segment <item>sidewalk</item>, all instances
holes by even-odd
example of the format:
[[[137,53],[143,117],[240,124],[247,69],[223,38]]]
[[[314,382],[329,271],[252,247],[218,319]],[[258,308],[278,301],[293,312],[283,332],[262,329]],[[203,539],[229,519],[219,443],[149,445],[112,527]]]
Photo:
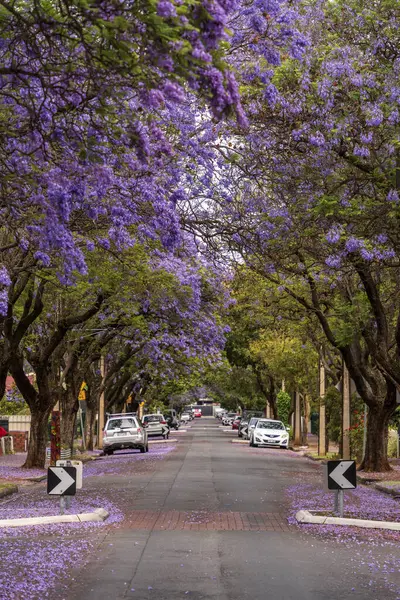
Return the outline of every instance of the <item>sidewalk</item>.
[[[299,449],[304,450],[309,454],[313,454],[317,455],[318,451],[318,436],[314,434],[309,433],[307,436],[307,444],[304,446],[294,447]],[[329,453],[337,454],[339,450],[338,444],[334,442],[329,442]]]

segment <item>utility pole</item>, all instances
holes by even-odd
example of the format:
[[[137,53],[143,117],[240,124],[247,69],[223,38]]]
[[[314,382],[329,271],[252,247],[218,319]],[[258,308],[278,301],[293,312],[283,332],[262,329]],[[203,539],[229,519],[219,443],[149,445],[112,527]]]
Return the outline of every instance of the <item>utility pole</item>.
[[[302,442],[301,429],[301,404],[300,395],[297,389],[294,393],[294,407],[295,411],[294,418],[294,440],[293,442],[295,446],[300,446]]]
[[[350,409],[351,387],[351,381],[350,374],[343,359],[343,370],[342,401],[342,458],[346,460],[350,460],[350,439],[349,435],[350,421]]]
[[[104,420],[105,414],[105,392],[104,388],[105,376],[105,363],[104,356],[101,356],[100,361],[100,372],[102,379],[102,391],[99,398],[98,421],[98,428],[97,445],[99,448],[102,447],[102,434],[105,424]]]
[[[326,377],[325,368],[323,364],[322,358],[320,358],[319,363],[319,394],[320,398],[319,415],[319,425],[318,448],[318,456],[326,456],[326,411],[325,404],[326,382]]]

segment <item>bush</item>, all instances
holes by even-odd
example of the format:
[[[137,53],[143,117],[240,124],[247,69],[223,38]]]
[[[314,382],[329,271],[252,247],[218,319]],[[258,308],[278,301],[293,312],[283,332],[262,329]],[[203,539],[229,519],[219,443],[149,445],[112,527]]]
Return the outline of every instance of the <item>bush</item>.
[[[20,400],[11,401],[4,397],[0,402],[0,415],[9,415],[26,414],[30,414],[29,408],[25,402]]]
[[[396,458],[397,456],[397,438],[398,438],[396,430],[391,429],[389,430],[388,447],[388,457],[391,458]]]
[[[278,417],[284,424],[288,425],[289,421],[289,417],[291,406],[291,397],[287,392],[281,391],[277,394],[277,398],[276,400]]]

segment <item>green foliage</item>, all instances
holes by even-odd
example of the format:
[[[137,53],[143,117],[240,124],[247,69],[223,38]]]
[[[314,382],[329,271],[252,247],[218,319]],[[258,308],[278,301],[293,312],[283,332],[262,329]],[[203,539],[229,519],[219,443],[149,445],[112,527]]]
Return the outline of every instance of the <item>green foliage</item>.
[[[165,405],[162,401],[158,400],[153,400],[145,407],[146,409],[145,413],[150,414],[157,413],[158,409],[161,413],[166,407]]]
[[[389,429],[388,446],[388,457],[392,458],[396,458],[397,456],[397,450],[398,444],[397,435],[397,431],[393,429]]]
[[[291,398],[288,393],[281,390],[277,395],[276,400],[277,406],[278,418],[285,424],[289,424],[289,417],[291,406]]]
[[[29,409],[25,402],[21,401],[9,401],[5,397],[0,400],[0,415],[18,415],[16,414],[26,415],[30,414]]]

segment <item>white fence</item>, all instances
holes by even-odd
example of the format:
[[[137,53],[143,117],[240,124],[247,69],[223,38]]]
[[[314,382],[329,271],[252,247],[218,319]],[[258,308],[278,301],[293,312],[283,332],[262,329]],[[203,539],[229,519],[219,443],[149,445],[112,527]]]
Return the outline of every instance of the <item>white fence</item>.
[[[0,416],[0,420],[7,419],[9,424],[8,431],[13,431],[30,432],[31,415],[8,415],[10,416],[4,415],[6,416]]]

